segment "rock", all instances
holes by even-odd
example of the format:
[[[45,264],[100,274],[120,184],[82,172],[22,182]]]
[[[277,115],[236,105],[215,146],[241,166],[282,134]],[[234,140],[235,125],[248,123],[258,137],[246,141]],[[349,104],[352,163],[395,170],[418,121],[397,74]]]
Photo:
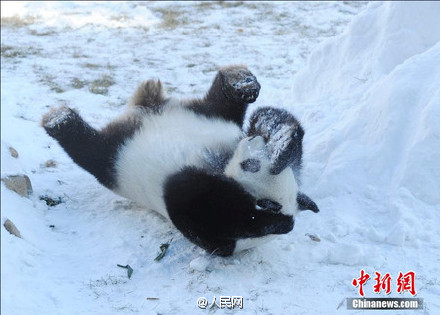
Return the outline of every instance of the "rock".
[[[8,148],[10,153],[12,157],[17,158],[19,157],[19,155],[17,151],[12,147],[10,147]]]
[[[4,222],[4,226],[7,231],[11,234],[17,237],[21,238],[21,236],[20,232],[14,224],[13,222],[8,219]]]
[[[46,168],[50,168],[57,167],[57,162],[53,160],[47,160],[45,164]]]
[[[305,235],[309,237],[312,241],[319,242],[322,240],[317,236],[312,234],[306,233]]]
[[[2,178],[2,180],[7,188],[17,193],[21,196],[28,198],[29,196],[33,191],[30,179],[27,175],[11,175],[13,176],[8,176],[4,178]]]

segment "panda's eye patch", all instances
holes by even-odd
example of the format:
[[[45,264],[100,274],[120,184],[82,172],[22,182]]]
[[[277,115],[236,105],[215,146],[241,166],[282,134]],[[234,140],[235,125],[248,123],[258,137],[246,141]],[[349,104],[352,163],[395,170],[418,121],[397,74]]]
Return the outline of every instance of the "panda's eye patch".
[[[244,171],[249,172],[255,173],[259,171],[261,167],[260,161],[257,159],[247,159],[243,161],[240,164],[241,167]]]

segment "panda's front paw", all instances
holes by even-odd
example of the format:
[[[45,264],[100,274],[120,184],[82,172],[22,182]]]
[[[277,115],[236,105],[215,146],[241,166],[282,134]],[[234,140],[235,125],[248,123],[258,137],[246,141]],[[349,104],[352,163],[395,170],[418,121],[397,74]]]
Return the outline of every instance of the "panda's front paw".
[[[257,79],[246,67],[242,66],[233,66],[231,67],[223,68],[220,72],[223,78],[223,89],[225,93],[226,97],[237,103],[251,103],[255,102],[258,96],[261,87]]]
[[[66,106],[62,106],[60,107],[51,109],[50,111],[43,116],[41,124],[46,131],[49,135],[56,138],[57,134],[61,131],[62,127],[69,124],[69,122],[77,120],[79,117],[78,113]]]
[[[272,167],[271,174],[280,174],[286,167],[291,166],[297,177],[301,167],[302,151],[302,140],[304,135],[304,131],[299,122],[293,115],[284,109],[267,107],[263,107],[255,111],[252,115],[250,121],[250,126],[247,132],[247,136],[261,136],[265,139],[271,160]]]

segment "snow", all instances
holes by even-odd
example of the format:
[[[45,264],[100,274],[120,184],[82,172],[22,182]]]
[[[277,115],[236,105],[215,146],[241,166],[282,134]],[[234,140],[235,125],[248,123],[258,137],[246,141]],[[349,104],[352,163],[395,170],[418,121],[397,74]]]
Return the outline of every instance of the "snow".
[[[411,57],[422,53],[437,43],[440,39],[440,32],[432,31],[438,28],[438,4],[431,2],[381,5],[380,1],[370,5],[369,10],[365,11],[358,17],[359,22],[346,29],[343,36],[337,41],[326,41],[321,48],[316,50],[311,54],[307,68],[295,77],[297,83],[294,90],[294,101],[305,101],[310,102],[322,97],[326,97],[331,101],[361,95],[366,91],[366,87],[377,83],[380,78],[391,73],[397,66],[403,63]],[[423,23],[413,17],[423,15]],[[316,80],[309,80],[312,76]]]
[[[189,266],[191,270],[192,269],[201,272],[205,271],[209,265],[210,261],[205,257],[201,256],[196,258],[191,261]]]
[[[160,20],[151,13],[148,9],[135,3],[104,1],[100,3],[96,2],[83,2],[79,1],[64,3],[52,3],[48,1],[42,1],[38,3],[17,1],[8,1],[1,4],[2,18],[8,18],[19,17],[32,23],[29,29],[35,31],[47,30],[49,28],[53,31],[57,30],[70,29],[76,30],[88,25],[94,25],[112,28],[141,27],[148,27],[157,23]]]
[[[243,296],[244,309],[224,313],[263,314],[355,314],[360,312],[339,307],[345,298],[360,296],[352,283],[362,268],[374,278],[374,272],[390,273],[394,284],[399,272],[415,271],[417,296],[425,301],[424,309],[412,313],[439,314],[440,232],[440,84],[440,4],[436,2],[374,2],[369,4],[337,2],[142,2],[2,2],[1,56],[1,177],[23,173],[31,178],[34,193],[28,200],[1,186],[1,225],[9,218],[19,230],[22,238],[14,237],[1,226],[1,314],[115,314],[136,312],[150,314],[189,314],[209,311],[197,309],[198,297],[206,297],[210,303],[221,296]],[[305,129],[302,188],[320,207],[321,213],[304,212],[298,217],[293,231],[257,248],[226,258],[211,256],[184,239],[171,224],[158,215],[112,194],[73,162],[39,125],[41,117],[53,106],[67,105],[77,109],[93,126],[100,127],[123,112],[125,104],[140,81],[159,76],[171,96],[202,95],[207,89],[219,65],[244,64],[256,75],[262,87],[260,96],[250,112],[258,106],[279,106],[294,112]],[[44,194],[64,202],[51,208],[38,198]],[[160,244],[171,242],[164,259],[155,262]],[[371,279],[364,288],[366,297],[384,297],[373,292]],[[134,270],[131,280],[118,264],[131,266]],[[400,296],[393,287],[391,297],[412,297],[407,292]],[[11,157],[9,146],[17,150],[19,158]],[[46,167],[47,160],[56,160],[57,167]],[[320,242],[313,241],[307,234],[320,236]]]

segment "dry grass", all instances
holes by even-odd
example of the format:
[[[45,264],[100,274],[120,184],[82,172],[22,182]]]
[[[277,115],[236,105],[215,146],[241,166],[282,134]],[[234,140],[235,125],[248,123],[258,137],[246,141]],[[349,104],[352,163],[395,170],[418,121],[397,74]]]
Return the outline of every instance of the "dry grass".
[[[83,80],[80,79],[75,77],[71,81],[71,86],[76,89],[80,89],[87,85],[88,83],[87,81]]]
[[[243,1],[202,1],[197,4],[197,8],[202,10],[218,8],[218,7],[225,8],[233,8],[242,6],[246,3]]]
[[[80,51],[78,49],[74,49],[73,58],[77,59],[78,58],[87,58],[88,56],[84,54]]]
[[[26,47],[21,47],[5,45],[1,45],[1,56],[5,58],[24,58],[30,55],[39,55],[42,49],[38,49],[32,46]]]
[[[197,8],[203,10],[210,9],[214,8],[215,4],[215,2],[213,1],[202,1],[197,3]]]
[[[162,21],[159,26],[160,27],[166,29],[174,29],[178,27],[179,26],[186,25],[190,22],[189,21],[186,17],[182,17],[182,13],[181,12],[177,10],[159,8],[155,8],[154,11],[161,14],[162,16]]]
[[[36,19],[37,18],[32,17],[28,17],[24,18],[18,16],[15,16],[11,17],[5,17],[1,18],[1,27],[9,27],[18,28],[27,26],[35,23]]]
[[[98,64],[89,63],[85,63],[81,65],[82,67],[90,69],[97,69],[102,67],[102,66]]]
[[[90,92],[96,94],[107,95],[108,93],[108,88],[113,85],[115,84],[115,82],[112,76],[105,74],[98,79],[96,79],[89,83],[88,88]]]
[[[56,80],[55,76],[47,74],[45,74],[40,80],[40,82],[49,87],[51,91],[53,91],[57,93],[62,93],[66,91],[56,82],[54,81]]]
[[[217,1],[216,3],[223,8],[233,8],[238,7],[243,5],[245,3],[242,1]]]
[[[47,31],[39,32],[35,30],[29,30],[29,32],[31,35],[38,36],[50,36],[56,34],[56,32],[51,30]]]
[[[115,70],[113,69],[117,68],[109,63],[108,63],[105,65],[98,64],[86,62],[86,63],[81,64],[81,67],[94,70],[104,68],[108,70]]]
[[[17,47],[10,46],[6,46],[6,45],[1,47],[1,56],[5,58],[21,58],[25,57],[25,55],[23,51]]]

